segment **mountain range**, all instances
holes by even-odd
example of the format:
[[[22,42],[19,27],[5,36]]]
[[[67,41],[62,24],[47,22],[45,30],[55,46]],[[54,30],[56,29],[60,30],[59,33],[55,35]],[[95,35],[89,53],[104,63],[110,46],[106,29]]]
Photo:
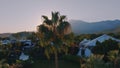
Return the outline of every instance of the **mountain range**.
[[[1,33],[0,36],[0,38],[4,38],[8,37],[13,33]]]
[[[79,20],[70,20],[71,25],[72,29],[72,31],[76,34],[87,34],[100,33],[113,32],[120,32],[120,20],[110,20],[95,22],[87,22]]]
[[[72,29],[73,32],[78,35],[79,34],[87,34],[102,33],[115,33],[120,32],[120,20],[110,20],[95,22],[87,22],[79,20],[71,20],[68,22],[70,22]],[[17,33],[1,33],[0,36],[0,37],[4,38],[5,37],[9,37],[9,36]],[[17,34],[21,34],[19,35],[23,34],[22,35],[25,34],[27,33],[25,32],[20,32]],[[29,35],[29,32],[28,33]]]

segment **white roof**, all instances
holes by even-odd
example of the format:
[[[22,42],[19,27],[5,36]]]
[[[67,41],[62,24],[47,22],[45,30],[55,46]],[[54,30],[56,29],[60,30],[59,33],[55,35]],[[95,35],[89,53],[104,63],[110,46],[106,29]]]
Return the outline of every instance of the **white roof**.
[[[118,42],[120,42],[120,40],[115,38],[105,34],[101,36],[92,40],[87,43],[84,44],[87,46],[95,46],[97,41],[101,42],[101,43],[105,41],[105,40],[109,40],[110,39],[114,40]]]
[[[9,40],[2,40],[1,43],[4,44],[8,44],[12,42]]]
[[[79,45],[89,42],[90,40],[85,39],[83,40],[79,43]]]
[[[19,58],[19,59],[24,61],[29,59],[29,56],[24,54],[23,52],[22,52]]]

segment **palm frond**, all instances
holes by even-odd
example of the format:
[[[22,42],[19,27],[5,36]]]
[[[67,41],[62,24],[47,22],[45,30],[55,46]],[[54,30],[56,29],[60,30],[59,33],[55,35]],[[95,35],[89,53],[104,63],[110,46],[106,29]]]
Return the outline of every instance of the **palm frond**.
[[[48,17],[43,15],[42,18],[46,20],[48,20]]]
[[[52,25],[52,21],[51,20],[50,21],[48,17],[43,15],[42,18],[44,19],[43,22],[44,23],[47,25],[50,25],[48,26]]]
[[[69,23],[64,21],[65,22],[61,22],[57,28],[58,32],[61,33],[66,34],[68,32],[66,32],[68,29],[71,30],[71,27]],[[71,32],[70,31],[70,33],[71,33]]]
[[[44,20],[43,23],[45,23],[47,25],[51,26],[52,25],[52,21],[50,20]]]
[[[66,17],[67,16],[63,15],[61,16],[60,17],[59,21],[60,23],[63,22],[64,19],[65,21]]]
[[[47,33],[49,30],[46,26],[42,24],[43,25],[39,25],[38,27],[38,31],[43,33]]]
[[[52,11],[52,20],[54,24],[57,24],[59,19],[59,12],[55,12],[53,13]]]

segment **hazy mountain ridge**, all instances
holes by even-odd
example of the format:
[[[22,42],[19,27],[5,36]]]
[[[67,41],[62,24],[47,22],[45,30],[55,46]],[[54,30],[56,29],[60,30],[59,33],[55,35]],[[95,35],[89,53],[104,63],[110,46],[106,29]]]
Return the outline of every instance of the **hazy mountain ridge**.
[[[34,32],[29,32],[23,31],[23,32],[11,33],[2,33],[0,34],[0,38],[4,38],[13,36],[16,37],[16,36],[19,37],[25,37],[29,36]]]
[[[78,20],[72,20],[70,21],[72,28],[73,32],[76,34],[85,34],[94,33],[105,32],[109,31],[110,32],[114,32],[114,30],[115,30],[119,31],[118,27],[120,27],[120,20],[109,20],[97,22],[86,22]]]
[[[11,33],[1,33],[0,36],[2,38],[8,37],[13,34]]]
[[[85,34],[100,33],[111,33],[112,32],[113,33],[120,32],[120,20],[109,20],[97,22],[87,22],[79,20],[72,20],[68,21],[70,22],[72,29],[72,31],[76,34]],[[27,36],[25,35],[29,34],[33,32],[28,32],[22,31],[24,32],[12,33],[1,33],[0,36],[1,38],[8,37],[15,34],[19,34],[21,36]]]

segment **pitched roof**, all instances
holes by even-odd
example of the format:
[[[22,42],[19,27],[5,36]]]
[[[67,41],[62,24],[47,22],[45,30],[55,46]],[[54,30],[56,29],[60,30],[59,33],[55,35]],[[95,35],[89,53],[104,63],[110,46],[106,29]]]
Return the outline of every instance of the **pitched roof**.
[[[85,38],[86,39],[84,39],[79,43],[79,47],[81,45],[83,45],[88,42],[91,40],[89,40]]]
[[[114,40],[118,42],[120,42],[120,40],[115,38],[105,34],[92,40],[84,44],[87,46],[95,46],[97,41],[101,42],[101,43],[105,41],[105,40],[109,40],[110,39]]]

